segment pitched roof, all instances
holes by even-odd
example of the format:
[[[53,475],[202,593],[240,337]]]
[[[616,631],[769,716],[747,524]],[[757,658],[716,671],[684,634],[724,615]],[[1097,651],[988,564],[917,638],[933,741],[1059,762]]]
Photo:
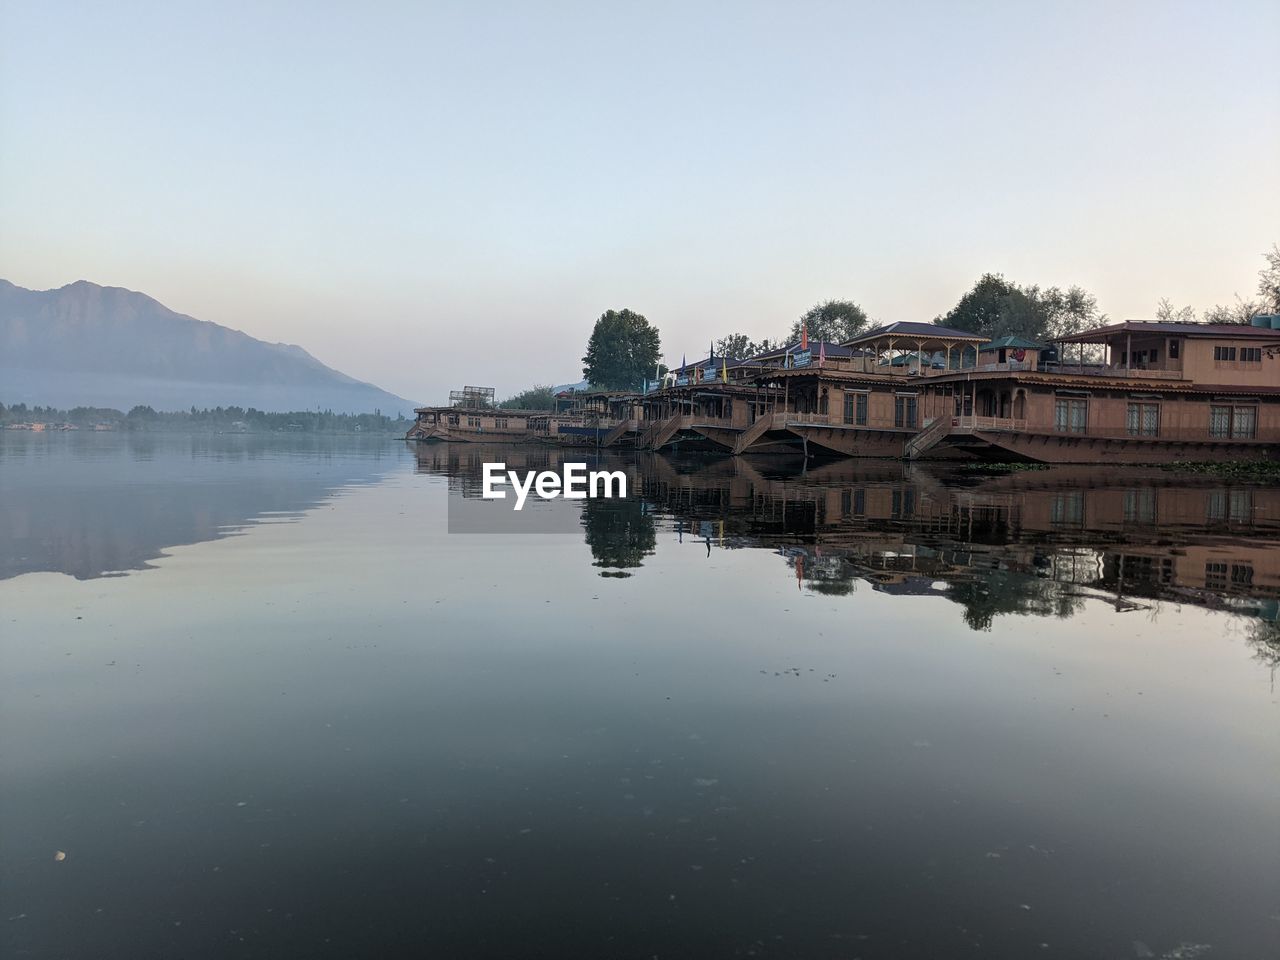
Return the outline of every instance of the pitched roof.
[[[828,358],[846,358],[852,356],[852,351],[836,342],[811,340],[809,344],[809,351],[816,356],[825,345],[825,351]],[[784,347],[780,347],[755,355],[748,360],[751,362],[757,362],[799,351],[801,342],[798,340]]]
[[[1180,336],[1198,337],[1280,339],[1280,331],[1265,327],[1259,327],[1243,324],[1231,324],[1193,323],[1158,321],[1125,321],[1054,339],[1058,342],[1096,342],[1100,339],[1123,333],[1158,334],[1172,334]]]
[[[898,321],[865,332],[845,342],[845,347],[891,337],[978,342],[987,340],[986,335],[942,326],[933,323],[910,321]]]
[[[981,346],[980,350],[984,352],[1002,349],[1046,349],[1048,345],[1017,336],[1006,336],[991,341]]]

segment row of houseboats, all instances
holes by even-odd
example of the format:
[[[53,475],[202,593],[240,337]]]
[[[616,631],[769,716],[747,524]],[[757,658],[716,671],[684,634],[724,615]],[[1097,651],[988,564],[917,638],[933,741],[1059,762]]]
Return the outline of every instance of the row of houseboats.
[[[645,393],[583,392],[561,399],[553,411],[520,411],[473,405],[419,408],[407,439],[485,442],[532,441],[635,449],[703,449],[730,454],[802,452],[810,456],[998,460],[1078,463],[1280,458],[1280,316],[1268,316],[1247,325],[1127,321],[1067,336],[1045,345],[1010,336],[999,340],[930,323],[900,322],[881,327],[843,343],[798,343],[741,361],[713,356],[676,368]]]

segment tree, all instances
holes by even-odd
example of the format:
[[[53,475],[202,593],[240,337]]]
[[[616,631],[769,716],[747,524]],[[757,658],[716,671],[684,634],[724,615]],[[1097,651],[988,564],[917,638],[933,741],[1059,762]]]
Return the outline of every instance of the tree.
[[[652,377],[658,365],[661,349],[659,330],[649,324],[645,317],[628,309],[619,311],[609,310],[596,321],[583,361],[583,373],[585,378],[597,387],[613,390],[638,390],[646,378]]]
[[[1273,244],[1272,249],[1262,255],[1267,263],[1266,267],[1259,271],[1259,277],[1258,294],[1261,301],[1261,309],[1266,312],[1274,314],[1280,313],[1280,245]]]
[[[1077,285],[1062,289],[1058,287],[1043,289],[1036,285],[1022,287],[998,274],[986,273],[946,315],[935,319],[938,325],[985,335],[993,339],[1006,336],[1020,336],[1031,340],[1046,341],[1080,332],[1105,322],[1106,316],[1098,310],[1096,297]]]
[[[1216,305],[1203,313],[1203,320],[1207,323],[1248,325],[1253,317],[1264,312],[1263,308],[1257,303],[1253,301],[1245,301],[1237,293],[1235,305]]]
[[[766,338],[758,342],[754,342],[744,334],[731,334],[716,341],[713,346],[716,356],[722,356],[731,359],[744,359],[779,348],[785,344],[779,343],[773,343]]]
[[[1197,318],[1194,309],[1189,306],[1174,308],[1171,302],[1166,298],[1161,298],[1156,311],[1156,320],[1163,322],[1172,322],[1189,323],[1196,322]]]
[[[1049,340],[1078,333],[1104,324],[1108,318],[1098,310],[1096,297],[1077,285],[1073,285],[1064,292],[1055,286],[1039,294],[1038,300],[1044,305],[1046,324],[1044,337]]]
[[[1038,288],[1023,289],[999,274],[988,273],[983,275],[945,316],[935,319],[935,323],[947,327],[985,335],[991,338],[1016,335],[1035,340],[1047,335],[1049,324],[1049,309],[1040,301]]]
[[[808,337],[813,340],[841,343],[855,337],[865,329],[869,322],[868,314],[856,303],[848,300],[831,299],[814,305],[791,326],[789,343],[800,340],[802,323],[806,326]]]
[[[731,334],[716,341],[713,348],[716,355],[733,359],[744,359],[751,356],[756,352],[754,343],[744,334]]]
[[[550,410],[554,408],[555,400],[552,385],[536,385],[502,401],[498,406],[507,409],[538,410]]]

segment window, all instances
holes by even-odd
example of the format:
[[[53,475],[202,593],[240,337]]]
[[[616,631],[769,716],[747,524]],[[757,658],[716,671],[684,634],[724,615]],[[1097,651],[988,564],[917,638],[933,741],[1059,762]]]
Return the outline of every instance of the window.
[[[897,395],[895,399],[895,427],[902,427],[913,428],[917,426],[917,396]]]
[[[1240,358],[1241,362],[1254,363],[1260,363],[1262,358],[1262,351],[1260,347],[1244,347],[1240,349]]]
[[[1178,359],[1180,355],[1180,341],[1174,340],[1170,340],[1168,343],[1168,355],[1170,359]]]
[[[1127,406],[1127,433],[1132,436],[1156,437],[1159,433],[1159,403],[1129,402]]]
[[[1124,496],[1124,518],[1127,523],[1154,523],[1156,518],[1156,493],[1154,489],[1149,488],[1140,490],[1126,490]]]
[[[1228,567],[1227,563],[1211,562],[1205,563],[1205,586],[1211,589],[1225,589],[1227,581]]]
[[[1074,491],[1066,494],[1056,494],[1051,502],[1051,522],[1056,525],[1067,524],[1082,524],[1084,513],[1083,491]]]
[[[1153,348],[1148,351],[1148,356],[1149,362],[1153,363],[1157,362],[1158,358],[1159,352],[1157,348]]]
[[[1211,438],[1253,439],[1256,431],[1257,408],[1253,406],[1237,406],[1213,404],[1210,408],[1209,425],[1209,433]]]
[[[892,492],[891,505],[891,519],[907,519],[913,516],[915,511],[915,491],[913,487],[908,487],[904,489],[897,489]]]
[[[495,429],[506,429],[508,426],[508,420],[504,418],[499,418],[495,420],[494,425]]]
[[[1059,398],[1055,402],[1055,429],[1059,432],[1085,433],[1087,425],[1087,399]]]
[[[1236,359],[1236,347],[1214,346],[1214,360],[1221,362],[1234,362]]]
[[[472,428],[479,428],[481,424],[480,423],[480,419],[477,417],[468,417],[468,421],[467,425]]]
[[[449,425],[454,426],[458,426],[460,422],[459,416],[455,414],[448,416],[448,421]]]
[[[867,419],[867,393],[846,393],[844,399],[844,422],[849,424],[866,425]]]
[[[1206,502],[1206,517],[1209,522],[1249,523],[1252,519],[1253,513],[1252,490],[1210,490]]]

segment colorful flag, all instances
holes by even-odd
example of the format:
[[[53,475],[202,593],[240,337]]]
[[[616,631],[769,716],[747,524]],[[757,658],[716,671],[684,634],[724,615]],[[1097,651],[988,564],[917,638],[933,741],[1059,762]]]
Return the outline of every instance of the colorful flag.
[[[818,366],[821,367],[825,362],[826,357],[825,352],[825,341],[820,343],[820,346],[818,362]]]
[[[803,352],[808,350],[808,342],[807,323],[802,319],[801,326],[801,335],[800,348]]]
[[[727,360],[724,358],[722,358],[722,371],[721,369],[722,382],[728,384],[727,369]]]

